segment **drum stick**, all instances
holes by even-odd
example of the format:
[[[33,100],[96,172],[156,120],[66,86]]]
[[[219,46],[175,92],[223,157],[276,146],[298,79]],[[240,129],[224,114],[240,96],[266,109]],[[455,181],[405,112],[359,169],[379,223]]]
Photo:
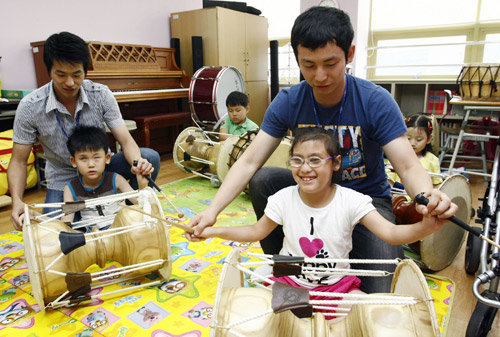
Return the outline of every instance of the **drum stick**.
[[[461,227],[470,233],[498,248],[500,248],[500,245],[499,245],[490,239],[483,235],[479,229],[470,226],[461,220],[454,216],[450,216],[448,220]],[[423,193],[419,193],[415,198],[415,202],[420,204],[427,205],[429,200],[425,197]]]
[[[178,228],[190,233],[194,233],[194,229],[183,224],[178,223],[167,220],[148,213],[138,208],[121,203],[119,205],[122,207],[138,212],[164,222]]]
[[[184,213],[178,210],[176,207],[165,194],[162,190],[153,180],[149,175],[144,175],[154,188],[159,191],[162,195],[167,201],[175,210],[178,214],[179,219],[184,217]],[[135,166],[137,166],[138,161],[134,159],[133,164]]]

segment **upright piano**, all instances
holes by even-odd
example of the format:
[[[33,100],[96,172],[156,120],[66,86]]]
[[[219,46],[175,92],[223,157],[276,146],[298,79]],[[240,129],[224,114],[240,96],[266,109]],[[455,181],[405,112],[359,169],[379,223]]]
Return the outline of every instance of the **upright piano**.
[[[123,44],[92,41],[88,43],[91,60],[86,78],[99,83],[107,85],[113,93],[120,107],[124,119],[136,119],[140,117],[161,114],[176,113],[190,110],[187,106],[190,78],[183,70],[178,67],[175,58],[175,49],[156,47],[145,45]],[[168,152],[172,150],[177,135],[185,125],[174,125],[164,129],[151,130],[148,141],[135,136],[140,146],[148,145],[160,152]],[[31,43],[34,59],[37,82],[39,87],[49,82],[50,78],[43,61],[44,40]]]

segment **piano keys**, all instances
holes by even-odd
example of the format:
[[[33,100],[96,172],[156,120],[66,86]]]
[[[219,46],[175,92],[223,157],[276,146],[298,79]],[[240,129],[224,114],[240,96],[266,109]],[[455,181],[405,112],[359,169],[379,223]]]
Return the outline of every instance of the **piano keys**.
[[[141,90],[133,90],[113,91],[113,94],[116,99],[118,103],[127,102],[141,101],[154,100],[166,99],[188,97],[189,92],[189,88],[172,88],[170,89],[163,89]]]

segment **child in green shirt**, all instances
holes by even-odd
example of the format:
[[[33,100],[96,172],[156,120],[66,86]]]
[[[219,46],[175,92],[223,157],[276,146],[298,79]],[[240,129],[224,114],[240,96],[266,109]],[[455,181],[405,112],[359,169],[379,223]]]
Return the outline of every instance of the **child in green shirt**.
[[[227,96],[226,103],[228,113],[221,125],[219,132],[220,132],[219,139],[222,141],[230,137],[228,135],[242,135],[249,131],[259,129],[258,125],[246,117],[250,110],[247,94],[237,91],[233,91]]]

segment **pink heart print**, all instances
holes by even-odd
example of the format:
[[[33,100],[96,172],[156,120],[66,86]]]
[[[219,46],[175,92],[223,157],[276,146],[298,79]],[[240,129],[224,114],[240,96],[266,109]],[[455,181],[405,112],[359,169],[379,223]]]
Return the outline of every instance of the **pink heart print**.
[[[316,238],[312,240],[312,241],[305,237],[301,237],[299,240],[299,243],[303,251],[308,257],[312,257],[316,256],[317,251],[319,251],[322,247],[323,249],[324,242],[320,239]]]

